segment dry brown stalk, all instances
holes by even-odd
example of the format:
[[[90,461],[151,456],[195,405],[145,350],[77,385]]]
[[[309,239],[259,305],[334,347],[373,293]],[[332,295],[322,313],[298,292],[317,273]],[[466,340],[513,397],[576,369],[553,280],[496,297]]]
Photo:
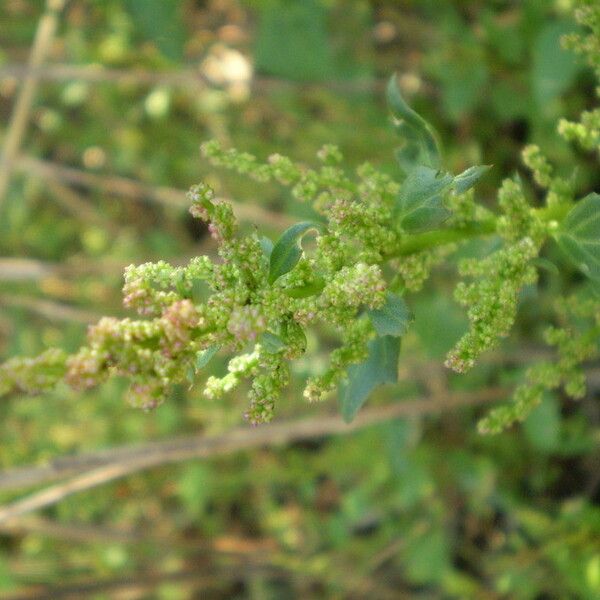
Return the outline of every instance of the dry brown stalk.
[[[27,156],[22,156],[15,161],[15,168],[28,174],[32,174],[39,177],[101,190],[105,193],[160,205],[171,208],[186,209],[190,207],[184,190],[163,186],[153,186],[120,176],[110,176],[91,173],[56,163],[42,160]],[[288,227],[292,222],[291,218],[283,214],[277,213],[255,205],[248,205],[228,199],[237,217],[243,220],[265,225],[276,228]]]
[[[45,11],[39,22],[29,59],[28,71],[24,77],[22,86],[16,100],[4,140],[0,162],[0,209],[3,203],[10,179],[12,162],[19,150],[27,125],[39,79],[39,71],[51,47],[57,26],[59,14],[63,7],[65,0],[47,0]]]
[[[313,438],[349,433],[371,425],[406,416],[433,414],[462,407],[484,404],[504,398],[506,390],[494,388],[474,393],[449,393],[445,396],[400,402],[385,406],[365,409],[352,424],[345,424],[338,415],[275,423],[255,428],[241,427],[221,435],[212,437],[198,436],[168,440],[118,448],[82,455],[57,459],[48,465],[16,468],[0,474],[0,489],[7,490],[36,485],[74,475],[72,479],[34,493],[0,509],[0,523],[55,504],[69,496],[116,480],[144,470],[193,459],[233,453],[241,450],[264,446],[278,446]]]

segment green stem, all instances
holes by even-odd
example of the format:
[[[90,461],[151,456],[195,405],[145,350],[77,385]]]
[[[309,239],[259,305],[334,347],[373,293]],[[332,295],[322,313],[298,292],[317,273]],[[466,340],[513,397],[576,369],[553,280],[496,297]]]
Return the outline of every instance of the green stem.
[[[398,249],[394,252],[393,257],[410,255],[436,247],[458,242],[477,237],[483,237],[494,234],[496,230],[495,221],[492,221],[466,227],[430,231],[413,235],[401,242]]]
[[[401,242],[398,248],[389,258],[411,255],[423,251],[436,247],[468,240],[473,238],[484,237],[496,234],[496,216],[479,223],[463,227],[438,230],[412,235]],[[532,209],[533,213],[541,220],[545,222],[556,221],[560,223],[565,217],[571,207],[568,203],[556,206]]]

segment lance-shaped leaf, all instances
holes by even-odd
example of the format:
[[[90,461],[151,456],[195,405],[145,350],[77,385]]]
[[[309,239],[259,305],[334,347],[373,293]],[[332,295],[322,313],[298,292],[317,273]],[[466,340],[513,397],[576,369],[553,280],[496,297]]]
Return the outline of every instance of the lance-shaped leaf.
[[[569,212],[556,236],[557,241],[562,250],[583,273],[594,280],[600,280],[600,194],[592,193],[577,203]]]
[[[286,343],[278,336],[272,333],[267,331],[268,332],[263,332],[259,338],[259,342],[263,347],[266,352],[270,354],[275,354],[286,348]]]
[[[415,167],[421,165],[428,166],[432,168],[439,168],[441,161],[439,146],[435,132],[428,122],[407,105],[400,92],[394,76],[388,82],[387,93],[387,100],[395,121],[396,132],[404,139],[404,146],[396,152],[396,157],[401,167],[407,174]]]
[[[263,252],[267,258],[270,258],[274,245],[272,241],[267,237],[266,236],[262,236],[259,241],[261,248]]]
[[[322,230],[322,225],[315,222],[302,222],[291,226],[280,237],[273,247],[270,258],[269,283],[272,283],[280,277],[293,269],[301,258],[302,254],[302,250],[300,243],[303,236],[311,229]]]
[[[196,355],[195,365],[195,369],[198,370],[206,367],[211,360],[216,354],[219,351],[220,347],[219,345],[214,345],[202,351],[199,351]]]
[[[398,195],[396,203],[396,212],[403,228],[408,231],[413,231],[434,228],[445,220],[450,214],[443,204],[443,195],[452,187],[453,177],[449,174],[440,172],[425,166],[419,166],[412,170],[403,183]]]
[[[285,293],[292,298],[304,298],[319,294],[325,288],[325,279],[318,277],[304,285],[285,289]]]
[[[219,350],[221,346],[217,345],[213,345],[202,351],[197,352],[193,366],[188,366],[186,373],[186,377],[191,387],[194,383],[196,373],[201,369],[207,366],[208,364]]]
[[[342,416],[347,423],[351,421],[376,387],[383,384],[396,382],[398,377],[398,364],[400,345],[400,338],[393,336],[376,337],[368,346],[368,358],[360,364],[349,366],[348,371],[348,380],[341,391],[340,398]]]
[[[454,178],[454,190],[459,194],[464,193],[473,187],[477,182],[487,171],[491,169],[491,165],[481,165],[477,166],[474,166],[467,169]]]
[[[368,314],[376,330],[378,335],[383,336],[387,335],[400,337],[406,333],[411,319],[411,314],[403,298],[395,294],[388,292],[385,305],[379,309],[368,310]]]

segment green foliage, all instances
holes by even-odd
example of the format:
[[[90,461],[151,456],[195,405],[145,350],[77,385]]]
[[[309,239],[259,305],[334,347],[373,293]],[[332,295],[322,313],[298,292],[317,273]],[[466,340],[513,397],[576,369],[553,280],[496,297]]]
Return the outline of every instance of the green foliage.
[[[367,417],[406,407],[407,417],[363,429],[360,419],[340,437],[330,435],[212,457],[142,473],[65,500],[42,515],[6,526],[0,542],[0,586],[4,594],[57,595],[72,582],[110,595],[120,581],[166,574],[172,582],[151,592],[164,597],[284,597],[578,598],[595,600],[600,594],[596,395],[599,327],[597,282],[578,273],[582,259],[593,262],[592,229],[575,224],[576,262],[557,246],[597,183],[597,159],[600,124],[593,106],[591,74],[559,47],[559,35],[598,70],[598,3],[577,2],[578,30],[567,24],[569,2],[402,1],[240,2],[165,4],[137,19],[128,2],[108,3],[68,3],[47,72],[43,73],[21,152],[90,172],[111,185],[115,174],[147,184],[122,199],[118,187],[97,190],[64,182],[62,193],[24,167],[13,174],[0,219],[0,351],[10,361],[1,366],[3,469],[47,463],[83,451],[166,438],[217,437],[216,449],[272,431],[270,427],[227,434],[243,418],[260,423],[272,417],[319,430],[353,381]],[[2,35],[0,107],[8,123],[15,95],[12,65],[27,55],[43,2],[0,2]],[[399,221],[396,208],[410,172],[428,165],[434,178],[460,172],[437,199],[446,216],[434,225],[413,229]],[[273,243],[291,223],[323,222],[311,241],[298,238],[287,247],[299,260],[269,283]],[[395,70],[401,102],[394,110],[403,145],[396,166],[380,85]],[[232,75],[247,56],[258,70],[248,86],[237,80],[214,87],[205,80],[205,65],[215,60]],[[202,179],[193,213],[210,226],[188,219],[171,189]],[[370,359],[385,334],[402,349],[393,361]],[[53,80],[70,65],[90,66],[81,79]],[[499,406],[456,409],[454,403],[486,400],[507,398]],[[191,561],[200,584],[172,580]],[[132,263],[125,280],[126,310],[121,307],[121,266]],[[277,52],[256,60],[263,35]],[[147,409],[165,401],[157,411],[135,411],[121,401],[123,396]],[[220,141],[204,145],[205,160],[198,160],[197,140],[210,137]],[[448,364],[465,373],[446,372],[440,363],[450,351]],[[85,323],[96,323],[100,314],[115,315],[92,326],[86,341]],[[479,430],[503,434],[480,437],[473,423],[483,417]],[[235,198],[231,212],[221,198]]]
[[[210,347],[203,351],[197,353],[196,357],[195,366],[196,370],[202,369],[207,366],[212,359],[219,350],[219,346],[215,345]]]
[[[379,336],[392,336],[401,337],[407,332],[411,318],[411,314],[406,304],[402,298],[396,294],[387,293],[385,304],[379,309],[373,309],[368,312],[370,318],[376,331]]]
[[[400,338],[394,335],[384,335],[369,342],[367,359],[363,362],[348,368],[348,380],[340,397],[342,415],[347,422],[351,422],[374,389],[383,384],[396,382],[398,375],[398,363],[400,347]]]
[[[415,231],[434,228],[438,226],[451,214],[443,205],[443,194],[450,189],[453,179],[451,175],[441,173],[426,166],[417,166],[411,170],[401,187],[396,208],[401,226],[408,231]]]
[[[265,236],[241,235],[230,204],[216,197],[211,187],[203,183],[190,189],[191,215],[209,223],[209,231],[219,244],[220,264],[204,256],[176,268],[163,261],[127,267],[123,302],[151,320],[103,319],[89,331],[87,346],[61,363],[38,387],[45,389],[63,374],[70,385],[84,390],[98,384],[115,372],[133,378],[129,401],[148,409],[161,403],[169,386],[184,379],[197,355],[217,346],[239,354],[230,360],[227,376],[207,379],[205,395],[217,399],[248,377],[252,378],[250,421],[270,421],[278,395],[289,380],[289,361],[306,352],[306,328],[320,321],[336,326],[342,345],[331,353],[330,364],[323,375],[307,379],[304,395],[309,400],[322,399],[347,379],[342,405],[344,417],[351,419],[375,387],[395,377],[399,340],[387,339],[404,334],[409,317],[402,298],[386,293],[390,285],[383,274],[387,261],[399,260],[398,273],[410,291],[422,286],[433,263],[454,250],[454,244],[474,236],[497,235],[504,244],[486,257],[459,261],[460,274],[470,280],[458,282],[454,297],[468,309],[469,329],[448,353],[445,365],[458,373],[469,371],[481,355],[507,336],[515,321],[520,291],[536,282],[540,250],[557,228],[560,245],[594,277],[598,196],[592,194],[569,211],[573,196],[570,184],[553,175],[552,167],[536,146],[525,149],[524,157],[538,184],[548,189],[545,208],[532,209],[520,181],[504,180],[497,199],[502,214],[492,214],[466,195],[488,167],[471,167],[456,177],[439,170],[441,159],[434,129],[405,103],[393,78],[386,88],[397,131],[406,139],[400,154],[405,177],[400,185],[367,164],[358,168],[353,179],[338,165],[344,158],[334,145],[326,145],[317,153],[323,166],[314,171],[275,153],[262,165],[254,155],[224,149],[215,141],[204,144],[203,153],[210,161],[262,182],[274,181],[290,187],[295,198],[312,203],[323,222],[303,221],[289,227],[273,246]],[[496,409],[480,426],[481,431],[499,431],[515,420],[522,420],[538,404],[542,389],[553,389],[563,381],[569,390],[577,363],[589,355],[587,346],[564,349],[564,371],[551,380],[546,365],[530,370],[532,383],[518,389],[513,406]],[[2,367],[10,384],[5,388],[35,389],[40,365],[16,361]],[[300,244],[304,234],[317,229],[315,256],[306,256]],[[209,293],[200,299],[193,293],[198,280]],[[370,321],[358,316],[364,306],[370,309]],[[385,337],[371,341],[374,332]],[[246,353],[247,345],[257,341]]]
[[[396,131],[403,142],[403,146],[396,152],[396,157],[401,168],[407,175],[416,166],[422,165],[434,169],[439,167],[441,162],[440,150],[435,131],[421,116],[408,106],[401,94],[394,77],[391,77],[387,87],[387,100],[394,119],[393,123]]]
[[[481,165],[479,166],[474,166],[467,169],[455,177],[453,183],[454,189],[457,194],[463,194],[470,190],[478,181],[492,166]]]
[[[571,209],[562,223],[560,230],[557,235],[557,240],[562,249],[576,267],[589,277],[596,280],[600,279],[600,195],[593,193],[581,200]]]
[[[276,242],[269,254],[269,283],[274,283],[278,278],[292,270],[298,263],[302,255],[302,249],[300,246],[301,239],[309,230],[313,229],[320,230],[319,224],[310,222],[302,222],[294,225],[287,229]]]

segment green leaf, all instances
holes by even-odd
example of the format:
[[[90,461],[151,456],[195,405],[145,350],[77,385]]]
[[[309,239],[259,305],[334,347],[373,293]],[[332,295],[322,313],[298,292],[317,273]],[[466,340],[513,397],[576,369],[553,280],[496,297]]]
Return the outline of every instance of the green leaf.
[[[452,176],[424,166],[419,166],[412,170],[403,183],[396,202],[396,211],[403,228],[408,231],[427,229],[435,227],[444,221],[451,213],[443,206],[443,194],[451,188],[453,180]]]
[[[302,222],[294,225],[286,230],[275,244],[271,253],[270,258],[269,283],[272,283],[280,277],[293,269],[301,258],[302,252],[300,241],[305,233],[311,229],[322,230],[322,226],[318,223],[312,222]]]
[[[531,264],[535,266],[539,269],[544,270],[553,275],[557,276],[561,273],[558,268],[554,263],[547,259],[543,257],[537,257],[531,261]]]
[[[307,340],[303,327],[292,319],[286,319],[281,324],[281,332],[288,342],[295,345],[297,344],[304,351],[306,350]]]
[[[304,298],[319,294],[323,290],[325,286],[325,281],[321,277],[302,286],[287,288],[284,290],[287,295],[293,298]]]
[[[213,345],[203,351],[198,352],[196,355],[195,367],[197,371],[198,370],[206,367],[211,360],[220,349],[220,345]]]
[[[394,76],[389,81],[387,88],[387,99],[389,107],[395,120],[395,127],[398,134],[404,139],[405,143],[403,147],[397,151],[396,156],[401,168],[408,174],[414,167],[422,165],[438,169],[441,163],[440,149],[434,129],[421,116],[408,106],[400,92]]]
[[[266,236],[262,236],[259,241],[260,244],[263,251],[263,252],[267,258],[270,258],[274,245],[272,241],[267,237]]]
[[[380,309],[368,310],[368,314],[379,336],[391,335],[389,336],[401,336],[405,334],[408,328],[411,318],[411,314],[402,297],[392,293],[387,293],[386,304]]]
[[[592,193],[577,203],[569,212],[556,236],[557,241],[562,250],[583,273],[594,280],[600,280],[600,194]]]
[[[285,342],[278,336],[272,333],[267,331],[268,332],[263,332],[259,338],[259,342],[263,347],[267,353],[271,354],[275,354],[283,350],[286,346]]]
[[[346,422],[351,422],[374,389],[383,384],[396,382],[398,377],[398,364],[400,345],[400,338],[392,336],[375,337],[368,345],[368,357],[364,362],[357,365],[353,365],[348,368],[348,381],[344,386],[340,396],[342,416]]]
[[[491,169],[491,165],[480,165],[471,167],[458,175],[454,179],[454,190],[459,194],[464,193],[473,187],[484,174]]]

